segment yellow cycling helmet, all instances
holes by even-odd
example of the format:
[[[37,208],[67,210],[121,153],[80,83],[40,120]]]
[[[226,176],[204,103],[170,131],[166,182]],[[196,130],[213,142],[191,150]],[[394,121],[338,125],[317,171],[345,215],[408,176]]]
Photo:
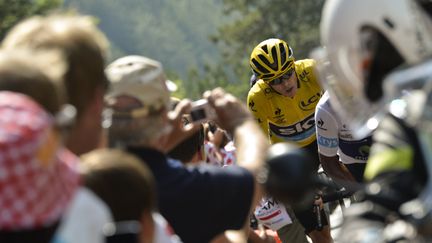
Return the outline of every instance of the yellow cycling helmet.
[[[250,65],[257,77],[267,82],[272,80],[281,76],[288,70],[294,67],[294,63],[295,59],[293,55],[293,51],[287,43],[280,39],[272,38],[264,41],[260,43],[254,48],[250,57]]]

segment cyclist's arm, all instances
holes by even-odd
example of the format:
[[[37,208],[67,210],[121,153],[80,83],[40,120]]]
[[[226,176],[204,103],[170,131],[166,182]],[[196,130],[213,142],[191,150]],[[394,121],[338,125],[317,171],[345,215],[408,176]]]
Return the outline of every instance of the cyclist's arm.
[[[331,113],[328,106],[326,106],[326,103],[320,103],[316,108],[315,114],[316,126],[317,141],[318,145],[318,150],[320,162],[324,170],[331,178],[335,180],[350,181],[355,181],[354,177],[351,174],[345,166],[339,161],[339,157],[337,153],[339,145],[339,122]]]
[[[322,166],[324,170],[333,180],[338,181],[338,180],[345,181],[350,181],[355,182],[355,179],[349,171],[344,164],[339,161],[339,157],[336,155],[337,156],[328,157],[321,154],[319,154],[320,161]]]

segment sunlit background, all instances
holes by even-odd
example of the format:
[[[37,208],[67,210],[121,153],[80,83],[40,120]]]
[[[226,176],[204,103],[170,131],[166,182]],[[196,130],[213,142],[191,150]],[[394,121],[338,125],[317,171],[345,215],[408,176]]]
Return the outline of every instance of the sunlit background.
[[[203,91],[219,86],[223,87],[245,101],[249,85],[249,80],[251,73],[248,63],[249,55],[254,46],[266,38],[277,37],[286,40],[293,47],[296,58],[300,59],[308,57],[310,50],[319,44],[319,32],[318,28],[323,0],[181,0],[13,0],[0,0],[0,38],[2,38],[10,27],[27,16],[60,9],[77,12],[94,16],[100,27],[111,41],[111,54],[108,61],[126,55],[135,54],[147,56],[162,62],[169,78],[178,84],[179,88],[175,95],[181,98],[187,97],[193,99],[199,98]]]

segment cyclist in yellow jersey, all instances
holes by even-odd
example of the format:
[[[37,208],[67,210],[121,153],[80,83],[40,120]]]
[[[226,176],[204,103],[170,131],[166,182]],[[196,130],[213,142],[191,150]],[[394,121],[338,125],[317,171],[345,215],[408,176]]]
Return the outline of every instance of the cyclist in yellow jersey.
[[[272,144],[280,142],[292,142],[301,147],[305,148],[314,160],[317,170],[319,163],[315,131],[315,123],[314,116],[315,108],[323,92],[315,76],[315,61],[311,59],[300,60],[296,61],[293,55],[293,51],[286,42],[280,39],[272,38],[259,43],[253,50],[250,59],[250,65],[254,74],[258,80],[249,91],[247,100],[249,108],[264,132],[269,135],[269,139]],[[305,233],[309,235],[314,242],[332,242],[326,216],[322,211],[322,216],[324,227],[321,231],[316,230],[317,226],[316,217],[312,210],[307,210],[295,211],[295,215],[299,220],[305,229]]]
[[[313,68],[315,64],[314,60],[310,59],[297,61],[294,63],[295,75],[294,73],[284,82],[277,85],[273,85],[261,79],[253,86],[248,95],[248,100],[249,108],[253,113],[262,128],[269,136],[272,143],[287,141],[294,142],[303,148],[316,140],[314,124],[314,109],[322,94],[322,89],[316,81]]]
[[[249,92],[247,100],[249,108],[265,133],[267,133],[272,144],[285,141],[293,142],[301,147],[305,147],[316,159],[317,157],[317,151],[314,114],[316,105],[323,93],[314,73],[315,61],[311,59],[307,59],[295,61],[292,50],[285,41],[278,39],[269,39],[258,44],[253,51],[251,56],[250,63],[254,73],[259,79]],[[318,166],[319,159],[317,159],[315,164]]]

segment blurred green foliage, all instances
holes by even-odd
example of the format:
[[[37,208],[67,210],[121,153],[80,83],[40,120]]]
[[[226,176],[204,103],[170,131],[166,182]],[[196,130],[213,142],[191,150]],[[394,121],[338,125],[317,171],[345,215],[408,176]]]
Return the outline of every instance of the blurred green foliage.
[[[221,59],[217,46],[209,40],[209,36],[217,33],[217,27],[223,23],[221,3],[216,1],[165,0],[65,0],[65,7],[77,9],[81,13],[93,15],[100,19],[99,26],[110,39],[112,55],[109,61],[124,55],[143,55],[157,60],[161,62],[170,79],[178,83],[180,90],[174,95],[195,99],[199,97],[206,84],[202,82],[196,82],[196,78],[203,76],[207,65],[215,66]]]
[[[27,17],[37,14],[41,14],[45,13],[50,10],[55,9],[62,5],[63,1],[61,0],[0,0],[0,14],[1,18],[0,23],[0,40],[2,40],[11,27],[21,20]]]
[[[182,98],[199,99],[204,91],[221,86],[241,99],[245,100],[249,87],[249,80],[251,73],[248,62],[250,53],[255,45],[271,36],[285,39],[292,47],[297,59],[306,58],[311,49],[319,44],[319,35],[318,26],[324,0],[208,0],[204,1],[186,0],[63,0],[31,0],[0,0],[0,38],[19,20],[33,14],[40,14],[62,5],[63,9],[74,9],[81,13],[95,16],[99,21],[99,27],[106,33],[111,43],[111,57],[109,61],[125,55],[143,55],[158,60],[163,64],[169,78],[180,87],[173,95]]]
[[[220,27],[217,35],[212,38],[215,43],[217,43],[223,56],[222,64],[228,66],[237,78],[232,85],[241,88],[232,91],[239,97],[245,100],[249,87],[244,88],[248,82],[252,74],[249,66],[249,57],[252,50],[257,44],[266,39],[275,37],[287,41],[293,49],[295,57],[299,59],[307,58],[310,51],[315,47],[319,45],[319,23],[324,0],[269,0],[265,1],[257,0],[223,0],[224,14],[232,17],[233,21]]]

